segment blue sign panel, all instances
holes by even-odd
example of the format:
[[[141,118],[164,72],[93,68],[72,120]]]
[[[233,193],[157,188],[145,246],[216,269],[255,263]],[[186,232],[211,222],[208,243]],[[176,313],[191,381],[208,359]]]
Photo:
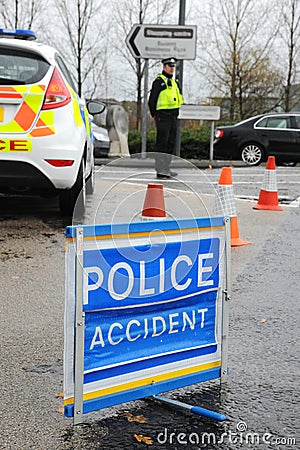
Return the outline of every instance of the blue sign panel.
[[[223,218],[216,218],[211,226],[207,227],[207,220],[197,219],[197,227],[186,220],[176,221],[176,228],[173,221],[135,224],[132,232],[126,228],[129,245],[124,244],[124,229],[120,226],[117,234],[109,235],[105,226],[97,228],[94,241],[89,234],[91,230],[84,230],[88,238],[82,249],[82,311],[84,315],[84,330],[82,355],[83,365],[83,387],[84,413],[205,380],[220,377],[221,359],[221,335],[222,303],[220,294],[223,280],[225,233]],[[76,258],[72,236],[67,247],[67,282],[66,315],[67,332],[65,350],[65,414],[73,416],[74,392],[73,377],[74,369],[73,340],[76,334],[74,324],[74,300],[76,296]],[[165,235],[151,243],[147,237],[157,229],[163,230]]]

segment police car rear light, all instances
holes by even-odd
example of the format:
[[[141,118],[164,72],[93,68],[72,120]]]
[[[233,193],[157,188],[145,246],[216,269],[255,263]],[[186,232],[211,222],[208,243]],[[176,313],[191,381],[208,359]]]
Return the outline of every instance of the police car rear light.
[[[74,161],[75,160],[71,160],[55,159],[57,160],[49,159],[44,160],[51,165],[55,167],[68,167],[73,165]]]
[[[61,107],[67,104],[71,101],[71,97],[69,92],[57,68],[55,68],[51,79],[46,92],[45,97],[44,104],[42,108],[43,110],[47,109],[51,109]]]
[[[34,40],[37,38],[36,37],[35,33],[31,30],[18,29],[8,28],[0,28],[0,37],[4,37],[20,39],[29,40]]]
[[[220,129],[216,129],[218,130],[215,130],[215,138],[218,139],[222,138],[224,134],[224,130]]]

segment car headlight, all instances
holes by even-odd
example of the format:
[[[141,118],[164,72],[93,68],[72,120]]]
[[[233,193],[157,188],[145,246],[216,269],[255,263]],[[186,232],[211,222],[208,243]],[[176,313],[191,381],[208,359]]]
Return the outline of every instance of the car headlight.
[[[103,133],[96,131],[98,132],[93,132],[94,137],[98,140],[100,141],[109,142],[109,138],[107,134]]]

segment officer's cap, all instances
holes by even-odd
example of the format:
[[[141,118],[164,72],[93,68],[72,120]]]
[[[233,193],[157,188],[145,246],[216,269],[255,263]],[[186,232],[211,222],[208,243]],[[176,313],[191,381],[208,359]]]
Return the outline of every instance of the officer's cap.
[[[175,58],[171,57],[167,58],[166,58],[161,61],[163,65],[168,65],[172,67],[176,66],[176,64],[177,60]]]

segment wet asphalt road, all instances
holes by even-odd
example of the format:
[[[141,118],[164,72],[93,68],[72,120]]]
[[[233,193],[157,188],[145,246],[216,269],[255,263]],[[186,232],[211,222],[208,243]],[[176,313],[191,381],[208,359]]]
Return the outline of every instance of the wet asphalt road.
[[[300,274],[299,251],[300,247],[299,210],[297,199],[300,195],[300,168],[277,168],[279,196],[295,204],[284,206],[284,212],[253,212],[251,198],[258,195],[264,167],[252,169],[234,169],[234,188],[237,197],[250,197],[250,200],[236,200],[242,237],[253,241],[252,245],[233,249],[232,259],[233,291],[230,314],[229,377],[227,389],[220,390],[219,382],[210,382],[169,393],[171,397],[219,411],[227,415],[227,422],[220,424],[192,415],[168,409],[156,403],[141,401],[91,415],[87,424],[73,431],[70,420],[62,417],[61,410],[63,335],[64,287],[64,229],[67,224],[59,216],[55,200],[0,198],[0,228],[1,301],[0,305],[1,351],[0,373],[1,387],[1,418],[0,449],[130,449],[141,448],[164,449],[300,449],[299,396],[299,302]],[[108,220],[131,219],[135,209],[130,210],[129,203],[137,204],[137,199],[146,193],[141,187],[153,180],[153,174],[141,175],[141,171],[114,168],[110,173],[99,172],[97,176],[97,195],[89,199],[90,219]],[[179,189],[183,198],[183,185],[190,184],[194,176],[193,188],[208,196],[204,199],[205,207],[210,210],[214,186],[218,179],[219,170],[205,171],[205,176],[179,168],[181,183]],[[178,183],[172,181],[165,183],[167,200],[172,200]],[[123,183],[124,173],[118,174],[118,169],[130,175],[129,182]],[[147,442],[138,442],[134,435]],[[204,178],[213,181],[207,184]]]

